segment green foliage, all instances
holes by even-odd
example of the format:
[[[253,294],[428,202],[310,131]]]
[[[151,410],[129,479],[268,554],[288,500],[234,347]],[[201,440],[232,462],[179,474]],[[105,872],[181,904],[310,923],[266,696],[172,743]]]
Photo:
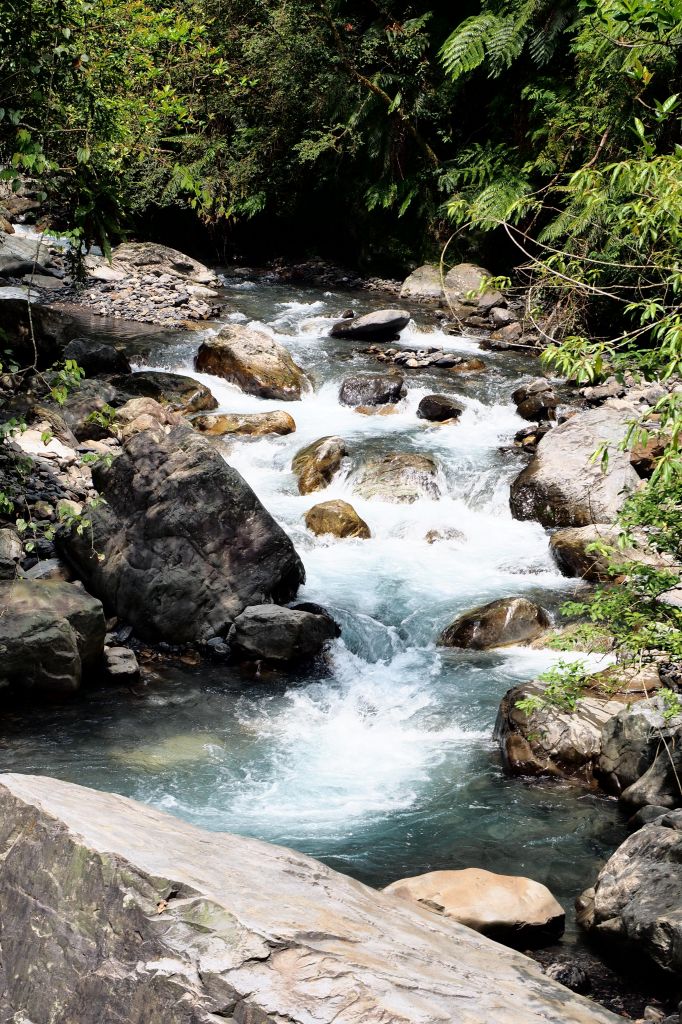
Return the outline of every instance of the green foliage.
[[[544,685],[542,693],[532,695],[516,702],[516,706],[528,715],[548,707],[555,708],[561,711],[574,711],[589,684],[590,674],[583,661],[574,661],[568,662],[562,660],[546,672],[540,675],[539,679]]]
[[[682,715],[682,700],[678,694],[666,687],[658,690],[657,697],[661,700],[663,707],[662,715],[666,724],[678,716]]]

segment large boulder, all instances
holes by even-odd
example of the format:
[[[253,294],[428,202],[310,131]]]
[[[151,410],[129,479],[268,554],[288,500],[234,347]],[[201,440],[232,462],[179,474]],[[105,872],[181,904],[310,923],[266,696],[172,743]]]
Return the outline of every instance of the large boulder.
[[[102,655],[105,635],[105,621],[101,603],[77,586],[68,583],[17,580],[0,584],[0,684],[21,691],[40,691],[51,695],[70,694],[80,687],[84,672],[92,669]]]
[[[546,434],[539,443],[535,455],[530,463],[512,483],[510,499],[512,513],[516,519],[536,519],[544,526],[583,526],[595,523],[610,523],[615,520],[627,496],[639,486],[639,477],[631,465],[628,453],[619,449],[635,413],[605,406],[576,415]],[[608,467],[604,470],[599,460],[592,459],[603,442],[610,442]]]
[[[407,452],[395,452],[369,460],[360,467],[353,479],[354,490],[362,497],[377,499],[393,503],[412,503],[422,498],[440,498],[440,489],[438,480],[439,468],[435,460],[429,455]]]
[[[524,597],[517,597],[497,600],[476,608],[460,616],[441,633],[438,642],[441,646],[467,648],[477,650],[486,650],[498,647],[526,643],[540,636],[551,624],[551,619],[544,609]]]
[[[478,868],[459,870],[443,870],[403,879],[390,884],[384,891],[408,900],[415,901],[497,941],[519,948],[551,944],[559,939],[564,932],[565,918],[564,910],[547,887],[529,878],[497,874]]]
[[[296,431],[296,424],[293,418],[287,413],[281,410],[249,414],[228,413],[200,416],[192,419],[192,426],[202,433],[213,436],[221,436],[232,434],[260,437],[271,434],[286,435]]]
[[[71,534],[63,543],[66,554],[88,585],[122,620],[131,623],[139,636],[154,641],[187,642],[225,635],[236,616],[249,605],[291,599],[304,578],[303,566],[289,538],[278,526],[237,471],[230,467],[214,447],[189,427],[180,424],[167,433],[161,428],[146,430],[125,440],[122,452],[110,466],[98,465],[93,474],[96,486],[107,501],[91,512],[92,529]]]
[[[360,340],[374,341],[393,340],[407,325],[411,318],[410,313],[404,310],[396,309],[384,309],[350,319],[345,318],[336,323],[330,331],[330,336]]]
[[[400,293],[400,298],[416,301],[440,304],[443,297],[443,286],[440,266],[435,264],[426,264],[414,270],[403,282]]]
[[[123,273],[150,274],[157,276],[167,275],[203,285],[215,284],[217,280],[215,273],[198,261],[175,249],[153,242],[126,242],[117,246],[111,253],[111,264],[114,269]]]
[[[47,246],[43,243],[41,238],[26,237],[21,235],[0,233],[0,277],[15,278],[33,274],[44,274],[53,262]]]
[[[149,397],[162,404],[168,405],[174,411],[189,414],[215,409],[218,403],[208,387],[195,379],[185,375],[155,370],[146,370],[127,375],[113,378],[111,384],[119,390],[125,402],[130,397]]]
[[[444,279],[444,296],[447,304],[452,307],[458,312],[460,307],[473,306],[479,312],[487,312],[493,308],[503,306],[505,302],[503,295],[499,291],[492,289],[480,290],[485,280],[491,277],[489,272],[477,265],[465,262],[457,265],[449,270]]]
[[[328,436],[319,439],[299,450],[294,456],[292,462],[292,470],[297,479],[299,493],[304,494],[325,488],[331,481],[334,475],[340,468],[347,453],[345,441],[337,436]]]
[[[374,406],[397,403],[406,395],[404,380],[400,375],[376,375],[355,375],[344,379],[339,392],[339,402],[344,405],[356,407],[361,406]]]
[[[545,687],[540,683],[534,682],[514,687],[505,694],[500,705],[494,735],[499,744],[504,765],[511,774],[528,776],[543,775],[572,779],[588,784],[592,784],[602,747],[602,730],[607,722],[623,709],[625,702],[604,697],[586,696],[578,699],[573,709],[542,702]],[[521,703],[538,698],[542,701],[536,706],[517,706]]]
[[[337,499],[317,504],[305,513],[305,521],[307,528],[317,535],[331,535],[341,538],[355,538],[368,539],[371,535],[368,525],[348,502]]]
[[[643,534],[635,534],[635,545],[618,546],[622,532],[617,526],[605,523],[577,527],[565,527],[557,530],[550,539],[550,550],[563,574],[594,582],[613,580],[612,562],[617,565],[633,562],[658,568],[665,568],[673,563],[674,559],[652,550]]]
[[[532,421],[554,419],[559,400],[554,391],[550,382],[543,378],[539,378],[516,389],[512,395],[512,399],[516,405],[518,414],[525,419]]]
[[[5,774],[0,785],[0,917],[4,990],[0,995],[8,1019],[61,1024],[215,1024],[219,1021],[301,1024],[491,1024],[617,1024],[621,1019],[547,978],[537,963],[421,906],[375,891],[302,854],[245,837],[204,831],[145,804],[46,778]]]
[[[428,421],[437,422],[442,422],[459,418],[464,410],[463,406],[448,396],[437,394],[430,394],[421,399],[417,411],[417,417]]]
[[[673,811],[640,829],[626,839],[602,868],[593,889],[587,890],[578,901],[578,921],[590,933],[620,953],[626,948],[678,979],[682,970],[682,811]]]
[[[310,383],[303,370],[295,363],[288,350],[269,334],[237,325],[227,325],[215,336],[204,341],[200,347],[195,362],[197,370],[219,376],[237,385],[245,392],[262,398],[289,401],[299,400],[303,392],[310,389]]]
[[[601,784],[611,792],[620,795],[627,792],[626,802],[638,806],[649,804],[672,807],[682,804],[682,793],[675,778],[674,766],[680,759],[677,752],[682,742],[682,716],[669,713],[663,697],[655,696],[632,704],[605,723],[602,730],[601,749],[598,768]]]
[[[274,663],[289,664],[306,661],[321,653],[326,643],[341,633],[331,616],[324,614],[315,614],[305,610],[282,607],[271,604],[264,604],[249,607],[236,617],[228,637],[233,653],[250,660],[263,660]]]
[[[86,377],[113,374],[128,374],[132,372],[130,363],[124,352],[119,350],[112,345],[103,342],[97,339],[81,338],[75,338],[65,346],[63,355],[65,360],[74,360],[84,372]]]

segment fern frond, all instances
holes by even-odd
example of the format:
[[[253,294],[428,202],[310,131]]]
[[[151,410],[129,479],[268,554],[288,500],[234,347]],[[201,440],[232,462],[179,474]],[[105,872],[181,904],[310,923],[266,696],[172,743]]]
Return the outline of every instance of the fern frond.
[[[441,61],[447,74],[455,80],[479,67],[485,61],[488,39],[499,32],[506,20],[490,12],[485,12],[468,18],[457,27],[444,43],[440,52]]]

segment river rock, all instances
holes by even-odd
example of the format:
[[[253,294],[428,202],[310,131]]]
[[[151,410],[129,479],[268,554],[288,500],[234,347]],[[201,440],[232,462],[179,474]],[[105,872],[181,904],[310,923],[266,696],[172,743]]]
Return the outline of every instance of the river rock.
[[[140,668],[135,653],[127,647],[106,646],[104,650],[103,665],[104,673],[108,681],[114,684],[133,685],[139,681],[140,675]]]
[[[557,530],[550,539],[550,549],[561,571],[568,576],[577,577],[593,582],[613,580],[613,572],[609,570],[611,557],[616,566],[632,562],[662,569],[671,566],[675,559],[655,551],[648,545],[645,535],[635,531],[635,541],[637,545],[618,546],[621,531],[617,526],[604,523],[578,527],[567,527]],[[611,555],[600,550],[590,550],[594,545],[605,546],[612,549]]]
[[[339,627],[329,615],[314,614],[305,610],[282,607],[270,604],[249,606],[235,620],[228,637],[233,654],[251,660],[256,659],[281,664],[292,664],[309,660],[320,654],[328,641],[340,635]]]
[[[491,289],[478,293],[484,279],[492,277],[489,272],[477,265],[465,262],[457,265],[450,269],[444,278],[444,293],[446,302],[457,309],[463,306],[471,306],[482,312],[487,312],[494,307],[504,306],[505,302],[503,295],[498,291]]]
[[[48,249],[42,240],[14,234],[10,235],[0,232],[0,277],[10,277],[15,278],[33,274],[43,274],[50,267],[52,260]]]
[[[565,911],[545,886],[529,878],[496,874],[476,867],[462,870],[440,870],[393,882],[383,890],[407,900],[415,901],[499,942],[525,949],[531,946],[548,945],[558,940],[564,932]]]
[[[626,948],[678,979],[682,968],[682,817],[678,810],[641,828],[625,840],[603,867],[593,888],[584,893],[577,903],[579,923],[613,950],[621,952]]]
[[[355,474],[353,482],[355,491],[363,498],[373,498],[393,503],[412,503],[422,498],[440,498],[440,489],[438,481],[438,465],[431,456],[418,453],[397,452],[368,460]]]
[[[183,418],[179,413],[175,412],[167,405],[162,405],[151,398],[142,397],[132,399],[116,410],[110,430],[114,434],[121,440],[125,440],[135,434],[150,429],[161,427],[168,433],[172,427],[184,423]]]
[[[516,389],[512,394],[512,399],[516,405],[518,414],[525,419],[532,421],[555,419],[555,411],[559,402],[550,382],[543,378],[539,378]],[[521,333],[521,326],[517,324],[512,326],[518,327],[518,337]]]
[[[374,406],[397,403],[407,394],[403,378],[398,375],[355,375],[344,379],[339,392],[339,403],[348,406]]]
[[[0,682],[22,691],[39,691],[55,695],[72,693],[80,687],[84,672],[92,669],[102,654],[105,634],[105,622],[101,603],[77,586],[61,582],[37,582],[25,580],[0,583]]]
[[[0,787],[0,914],[4,991],[0,995],[9,1019],[60,1024],[104,1024],[103,1008],[113,1007],[120,1024],[211,1024],[223,1021],[300,1024],[451,1024],[617,1024],[621,1019],[547,978],[535,962],[423,907],[374,890],[302,854],[248,838],[202,830],[147,805],[48,778],[4,774]]]
[[[590,784],[594,777],[602,745],[602,730],[606,723],[624,708],[624,702],[604,698],[586,697],[578,699],[574,711],[547,704],[529,712],[518,707],[519,701],[543,695],[544,687],[539,681],[511,688],[503,697],[498,714],[494,735],[499,744],[506,769],[513,775],[548,775],[560,778],[568,778]]]
[[[21,540],[15,529],[7,528],[0,528],[0,581],[13,580],[17,574],[17,570],[23,554]]]
[[[65,360],[74,360],[84,371],[86,377],[114,374],[130,374],[132,370],[128,359],[124,352],[118,350],[112,345],[101,342],[95,339],[77,338],[69,342],[65,347],[63,355]]]
[[[619,450],[618,446],[625,436],[634,412],[604,406],[576,415],[547,433],[538,444],[536,453],[530,463],[512,483],[510,501],[512,513],[516,519],[537,519],[543,526],[583,526],[596,523],[610,523],[615,520],[628,494],[639,486],[639,478],[630,463],[628,453]],[[608,469],[604,473],[599,463],[590,461],[603,441],[611,441]]]
[[[122,396],[121,403],[132,397],[149,397],[162,404],[168,405],[172,410],[186,414],[190,414],[215,409],[218,403],[208,387],[190,376],[155,370],[146,370],[125,376],[112,378],[111,384],[118,389]]]
[[[227,434],[234,434],[259,437],[271,434],[286,435],[296,431],[296,424],[293,418],[287,413],[281,410],[269,412],[247,414],[229,413],[195,417],[192,421],[192,426],[202,433],[215,436],[223,436]]]
[[[345,441],[336,435],[321,438],[297,452],[292,461],[292,471],[297,478],[299,493],[306,494],[316,490],[324,489],[331,481],[334,475],[340,468],[347,451]]]
[[[449,397],[441,394],[428,395],[421,399],[417,411],[417,417],[430,421],[440,422],[459,418],[465,409],[462,406]]]
[[[664,717],[665,705],[661,697],[653,696],[649,699],[636,702],[625,708],[607,722],[602,729],[601,752],[599,760],[600,783],[611,792],[620,795],[631,787],[646,775],[660,757],[664,771],[646,779],[647,799],[636,805],[653,804],[671,807],[682,803],[682,796],[675,782],[666,746],[672,753],[682,742],[682,716]],[[663,784],[654,790],[651,785],[655,778]]]
[[[551,619],[544,609],[523,597],[517,597],[497,600],[476,608],[460,616],[441,633],[437,643],[442,646],[467,648],[477,650],[485,650],[498,647],[525,643],[538,637],[551,625]]]
[[[111,255],[111,262],[113,269],[125,273],[152,273],[157,276],[167,275],[203,285],[215,284],[217,280],[215,273],[198,261],[175,249],[153,242],[125,242],[114,248]]]
[[[331,535],[341,538],[357,538],[368,539],[371,535],[368,525],[358,514],[351,504],[342,500],[336,499],[315,505],[305,513],[305,521],[307,528],[317,535]]]
[[[187,426],[174,426],[167,435],[162,429],[143,431],[124,441],[122,451],[110,466],[98,465],[93,471],[94,483],[107,501],[91,511],[92,530],[72,534],[63,543],[67,556],[88,585],[122,621],[130,623],[142,639],[175,643],[203,640],[225,635],[236,616],[251,604],[292,599],[304,577],[303,566],[289,538],[267,512],[248,485],[209,442]]]
[[[413,271],[403,282],[400,292],[400,298],[440,304],[443,297],[443,287],[440,266],[435,264],[426,264]]]
[[[196,357],[196,370],[219,376],[237,385],[245,392],[259,397],[281,401],[299,400],[303,392],[310,389],[310,383],[304,372],[294,361],[287,349],[267,333],[232,324],[223,327],[217,335],[203,342]]]
[[[333,326],[329,336],[370,341],[393,340],[407,325],[411,318],[410,313],[404,310],[396,309],[388,309],[375,311],[352,319],[342,319]]]

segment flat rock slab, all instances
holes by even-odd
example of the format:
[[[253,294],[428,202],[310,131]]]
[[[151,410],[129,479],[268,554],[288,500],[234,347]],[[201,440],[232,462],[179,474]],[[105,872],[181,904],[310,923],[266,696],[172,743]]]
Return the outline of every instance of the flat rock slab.
[[[545,977],[536,963],[432,912],[370,889],[299,853],[250,839],[204,831],[131,800],[47,778],[11,774],[0,776],[0,917],[8,1019],[58,1024],[216,1024],[225,1019],[256,1024],[570,1024],[617,1024],[617,1017]]]

